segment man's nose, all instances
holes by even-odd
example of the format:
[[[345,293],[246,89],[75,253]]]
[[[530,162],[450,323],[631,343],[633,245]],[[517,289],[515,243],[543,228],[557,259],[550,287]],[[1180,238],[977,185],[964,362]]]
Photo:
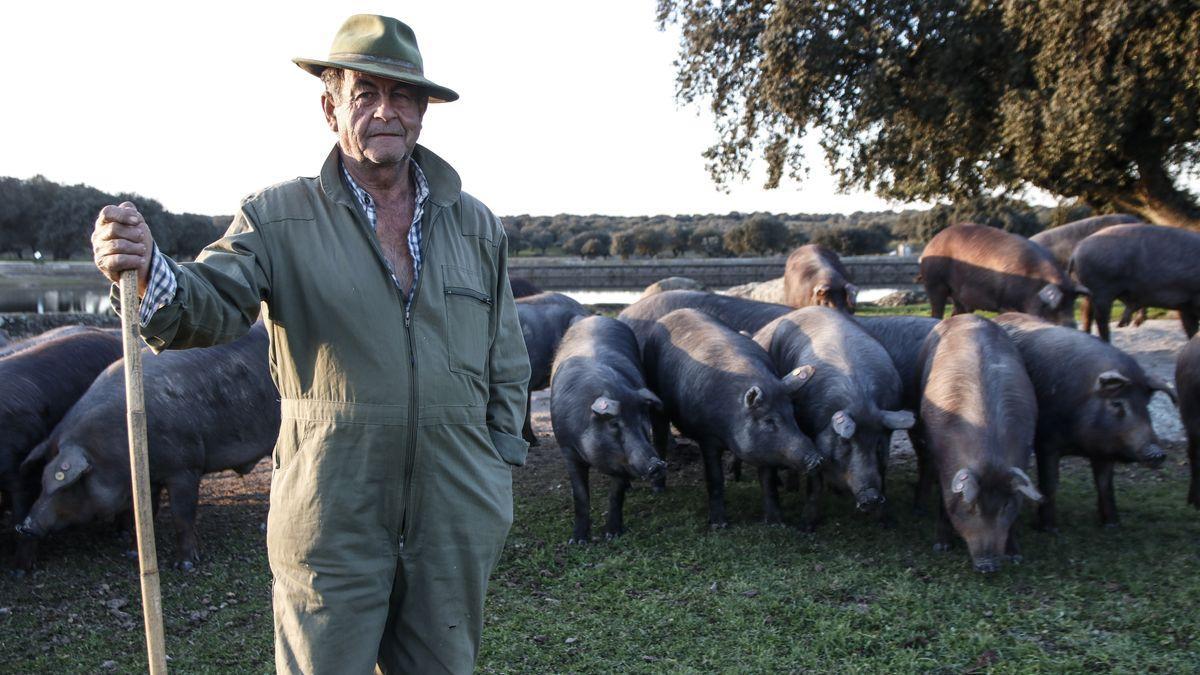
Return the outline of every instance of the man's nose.
[[[384,121],[386,121],[399,118],[399,109],[389,101],[386,96],[383,99],[375,111],[374,116]]]

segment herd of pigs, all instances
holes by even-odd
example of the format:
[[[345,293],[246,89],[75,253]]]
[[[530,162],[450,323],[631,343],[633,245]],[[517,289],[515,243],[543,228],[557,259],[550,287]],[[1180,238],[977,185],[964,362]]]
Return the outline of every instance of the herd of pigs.
[[[907,429],[919,463],[914,507],[920,512],[937,495],[936,550],[948,549],[956,535],[965,541],[975,570],[991,572],[1020,555],[1015,530],[1023,500],[1038,502],[1037,526],[1055,531],[1059,457],[1086,456],[1092,464],[1102,524],[1118,523],[1112,474],[1116,461],[1159,465],[1165,457],[1152,426],[1147,403],[1159,391],[1178,403],[1188,439],[1191,480],[1187,502],[1200,509],[1200,337],[1195,337],[1200,309],[1200,234],[1139,223],[1126,216],[1105,216],[1063,226],[1029,239],[975,224],[951,226],[929,241],[919,264],[935,317],[854,317],[857,290],[834,252],[804,245],[788,256],[784,277],[786,306],[685,289],[648,293],[614,318],[598,316],[568,297],[512,280],[531,367],[530,391],[550,387],[551,423],[571,481],[574,507],[573,543],[591,539],[589,472],[594,469],[613,478],[603,536],[623,533],[623,503],[632,480],[648,479],[657,492],[665,488],[675,429],[701,448],[710,526],[726,526],[724,452],[732,453],[735,479],[746,462],[757,469],[766,522],[782,523],[779,486],[808,484],[799,525],[809,532],[819,525],[826,487],[887,524],[894,516],[884,490],[892,432]],[[34,565],[36,539],[69,526],[110,519],[128,527],[131,503],[120,336],[114,331],[71,325],[0,348],[0,492],[19,533],[14,566],[20,572]],[[152,491],[156,511],[164,489],[169,494],[178,568],[191,569],[199,560],[195,523],[201,476],[229,468],[245,474],[272,450],[279,427],[278,397],[269,375],[267,333],[260,324],[236,342],[212,348],[144,355]],[[1175,388],[1143,371],[1134,359],[1108,343],[1110,311],[1116,299],[1127,307],[1121,322],[1140,321],[1148,307],[1175,309],[1191,339],[1178,356]],[[1084,331],[1074,329],[1075,299],[1083,298]],[[976,310],[1000,312],[994,321],[970,313]],[[527,417],[523,434],[537,442]],[[955,315],[941,321],[948,299]],[[1036,484],[1027,472],[1036,461]],[[1101,338],[1089,334],[1094,320]]]

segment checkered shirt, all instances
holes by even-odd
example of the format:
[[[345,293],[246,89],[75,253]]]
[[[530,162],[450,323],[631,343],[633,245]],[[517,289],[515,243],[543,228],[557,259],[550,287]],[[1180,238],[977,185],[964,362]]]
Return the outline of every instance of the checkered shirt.
[[[156,311],[172,301],[177,291],[177,282],[172,269],[155,245],[147,289],[139,307],[139,320],[142,327],[146,326]],[[407,319],[421,269],[421,223],[425,202],[429,195],[428,182],[423,172],[415,162],[410,161],[417,192],[413,219],[407,239],[414,267],[413,284],[406,299],[405,310]],[[356,183],[343,166],[342,173],[363,210],[372,229],[378,229],[375,205],[370,195]],[[399,289],[399,284],[389,262],[389,273]]]
[[[424,173],[414,161],[409,161],[416,189],[416,195],[413,218],[407,237],[408,246],[413,262],[413,284],[407,295],[405,305],[405,315],[407,320],[417,286],[421,268],[421,222],[425,203],[429,195],[429,186]],[[343,165],[342,172],[347,183],[363,210],[372,229],[377,231],[377,220],[375,204],[370,195],[356,183]],[[400,286],[390,262],[388,262],[389,271],[396,286]]]

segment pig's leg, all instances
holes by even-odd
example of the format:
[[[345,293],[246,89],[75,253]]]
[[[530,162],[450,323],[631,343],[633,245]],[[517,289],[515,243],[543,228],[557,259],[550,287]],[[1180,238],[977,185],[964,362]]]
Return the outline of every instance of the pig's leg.
[[[948,296],[948,289],[940,285],[926,287],[927,294],[929,298],[931,306],[931,317],[940,320],[944,318],[946,301]]]
[[[1110,461],[1092,459],[1092,466],[1093,476],[1097,491],[1098,505],[1102,525],[1106,527],[1116,527],[1119,523],[1113,486],[1114,463]]]
[[[1200,327],[1200,315],[1195,310],[1187,309],[1180,309],[1179,314],[1184,331],[1189,339],[1195,335]]]
[[[727,527],[728,521],[725,508],[724,491],[724,478],[721,458],[723,447],[711,441],[705,440],[700,443],[701,453],[704,461],[708,498],[709,521],[710,527],[717,528]]]
[[[605,536],[607,540],[615,539],[626,532],[623,523],[623,511],[626,493],[630,486],[630,481],[623,477],[613,477],[609,499]]]
[[[801,530],[807,532],[814,532],[821,519],[820,503],[824,492],[824,480],[819,470],[807,474],[807,485],[806,498],[802,513]]]
[[[779,501],[779,494],[778,489],[780,483],[777,468],[761,465],[758,468],[758,474],[763,496],[764,522],[769,525],[782,524],[782,516]]]
[[[784,488],[790,492],[799,492],[801,484],[800,481],[801,475],[799,470],[795,469],[787,469],[785,475]]]
[[[952,299],[953,309],[952,316],[971,313],[970,311],[964,303],[960,302],[957,296],[952,296],[951,301]]]
[[[1037,525],[1039,530],[1054,533],[1058,532],[1056,513],[1056,494],[1059,481],[1059,463],[1060,459],[1057,453],[1049,450],[1037,449],[1036,454],[1039,489],[1043,496],[1043,501],[1038,507],[1038,520]]]
[[[1019,543],[1017,537],[1018,521],[1014,520],[1007,535],[1005,553],[1011,563],[1020,563],[1023,558],[1020,551]]]
[[[735,482],[740,482],[742,479],[742,461],[740,458],[734,457],[731,463],[731,471],[732,477]]]
[[[885,450],[878,454],[878,462],[880,477],[880,492],[884,499],[883,503],[879,506],[877,521],[882,527],[890,529],[896,525],[896,520],[891,505],[886,496],[887,492],[887,476],[888,460],[890,449],[890,441]]]
[[[1130,325],[1135,310],[1133,306],[1129,304],[1125,304],[1122,315],[1118,322],[1118,327],[1125,327]]]
[[[1143,307],[1144,308],[1139,309],[1136,316],[1133,320],[1132,325],[1135,327],[1140,327],[1147,319],[1147,309]]]
[[[917,480],[914,491],[913,510],[914,515],[924,515],[927,511],[929,496],[934,486],[934,470],[932,462],[928,456],[923,429],[919,428],[922,424],[918,421],[909,435],[913,445],[917,460]]]
[[[537,436],[533,433],[531,419],[532,411],[531,392],[527,392],[527,408],[522,430],[522,437],[532,446],[537,446],[539,443]]]
[[[942,552],[951,550],[952,543],[955,533],[942,499],[940,486],[936,494],[938,513],[937,523],[935,527],[935,542],[933,548],[934,551]]]
[[[1187,434],[1188,438],[1188,452],[1189,464],[1191,475],[1187,503],[1200,510],[1200,430],[1189,429]]]
[[[1108,298],[1099,298],[1093,297],[1093,314],[1096,322],[1098,334],[1103,341],[1107,342],[1111,342],[1109,322],[1111,317],[1112,300]]]
[[[590,539],[590,507],[589,466],[573,457],[574,451],[568,448],[564,448],[568,473],[571,482],[574,511],[574,523],[573,534],[567,543],[576,544],[586,544]]]
[[[199,561],[198,544],[195,529],[198,502],[199,474],[185,471],[174,476],[167,484],[169,495],[172,519],[177,538],[177,557],[176,568],[185,571],[191,571]]]
[[[652,441],[660,460],[666,461],[671,442],[670,425],[668,418],[663,413],[651,412],[651,423]],[[653,493],[660,493],[666,490],[666,474],[664,470],[659,478],[654,479],[651,484]]]
[[[1091,298],[1085,295],[1081,297],[1080,310],[1082,321],[1082,331],[1088,334],[1091,333],[1093,318],[1093,310]]]

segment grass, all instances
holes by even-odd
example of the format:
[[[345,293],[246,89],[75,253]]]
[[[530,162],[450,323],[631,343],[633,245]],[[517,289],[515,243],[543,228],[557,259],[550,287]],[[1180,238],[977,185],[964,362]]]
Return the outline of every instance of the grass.
[[[1119,470],[1117,490],[1126,526],[1112,531],[1096,527],[1090,473],[1080,461],[1064,466],[1060,538],[1024,531],[1025,562],[989,577],[972,573],[964,549],[932,553],[932,519],[907,515],[911,465],[902,462],[888,479],[901,518],[895,529],[883,529],[855,514],[845,499],[830,498],[825,525],[814,535],[760,524],[759,490],[753,482],[729,483],[730,529],[710,533],[704,525],[704,490],[696,476],[694,451],[666,494],[653,495],[643,486],[630,494],[625,517],[631,531],[616,542],[569,546],[570,494],[553,446],[534,453],[540,467],[532,479],[517,473],[516,521],[491,586],[479,669],[484,672],[781,671],[1085,672],[1095,669],[1182,672],[1200,669],[1200,521],[1184,506],[1185,470],[1176,462],[1158,473],[1132,467]],[[135,566],[108,533],[97,529],[51,540],[44,554],[47,567],[28,580],[0,579],[0,660],[10,672],[137,672],[145,667]],[[178,672],[271,672],[272,666],[269,577],[260,527],[265,505],[258,499],[204,506],[200,526],[207,559],[196,574],[163,569],[163,592],[171,667]],[[165,568],[171,552],[169,521],[159,518],[160,557]],[[801,503],[798,493],[784,493],[785,516],[795,523]],[[606,482],[595,480],[598,505]]]

